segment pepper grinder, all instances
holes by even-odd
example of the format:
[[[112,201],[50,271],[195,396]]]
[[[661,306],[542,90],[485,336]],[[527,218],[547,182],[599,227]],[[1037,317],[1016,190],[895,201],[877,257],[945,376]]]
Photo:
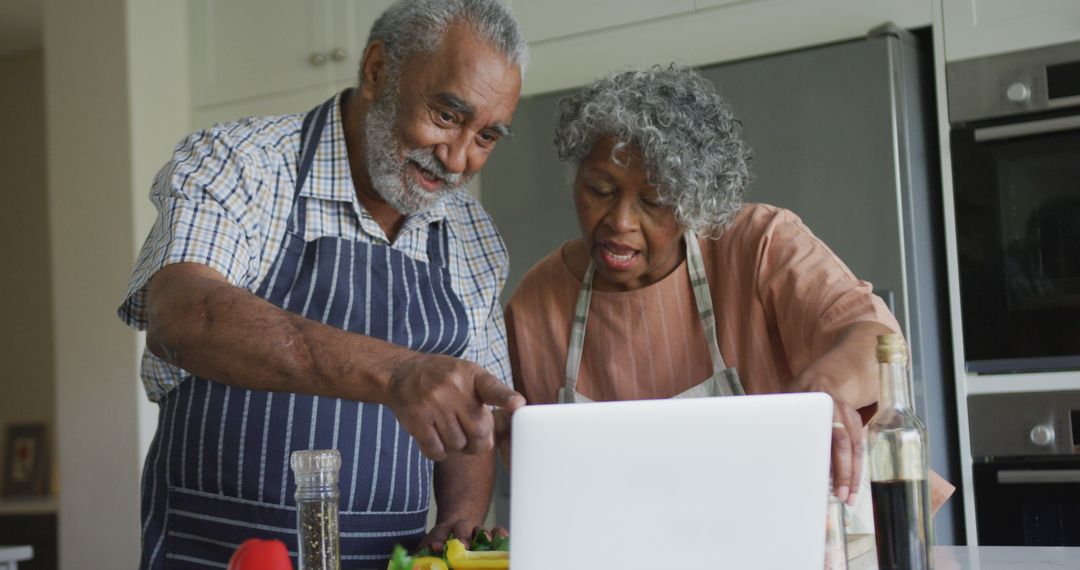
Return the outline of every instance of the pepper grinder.
[[[340,570],[339,536],[339,495],[338,480],[341,461],[338,450],[301,450],[292,452],[290,462],[296,481],[297,526],[299,547],[298,552],[299,570]]]

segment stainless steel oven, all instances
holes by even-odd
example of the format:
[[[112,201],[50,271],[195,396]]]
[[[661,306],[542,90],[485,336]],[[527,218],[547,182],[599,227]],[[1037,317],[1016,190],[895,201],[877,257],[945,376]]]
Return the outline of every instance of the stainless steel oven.
[[[979,545],[1060,546],[1080,546],[1080,391],[973,396],[969,398],[975,501]]]
[[[953,63],[946,68],[950,113],[956,225],[965,359],[969,372],[990,373],[1080,369],[1080,42]]]

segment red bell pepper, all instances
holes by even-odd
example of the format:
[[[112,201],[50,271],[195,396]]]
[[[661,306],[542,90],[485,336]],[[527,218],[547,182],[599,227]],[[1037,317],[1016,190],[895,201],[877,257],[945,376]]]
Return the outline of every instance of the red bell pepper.
[[[265,540],[253,538],[245,541],[240,545],[229,561],[228,570],[294,570],[287,549],[284,543],[279,540]]]

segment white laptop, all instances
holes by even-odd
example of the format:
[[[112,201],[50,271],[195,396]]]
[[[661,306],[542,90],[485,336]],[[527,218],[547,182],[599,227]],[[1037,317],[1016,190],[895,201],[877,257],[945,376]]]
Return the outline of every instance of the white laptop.
[[[774,395],[537,406],[528,406],[514,413],[511,482],[511,564],[512,570],[725,568],[742,569],[819,570],[823,567],[827,494],[833,403],[825,394]]]

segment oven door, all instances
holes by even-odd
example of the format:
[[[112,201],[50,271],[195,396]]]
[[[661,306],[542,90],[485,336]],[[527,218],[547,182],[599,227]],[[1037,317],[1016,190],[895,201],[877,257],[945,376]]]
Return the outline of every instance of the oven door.
[[[951,139],[964,343],[967,368],[971,372],[998,373],[1080,368],[1080,116],[1074,108],[1070,114],[1061,112],[969,124],[953,129]]]
[[[1053,391],[1047,392],[988,394],[970,396],[968,400],[978,543],[985,545],[1080,546],[1080,391]]]
[[[1012,458],[984,460],[973,465],[978,536],[979,545],[1007,546],[1080,546],[1080,458],[1066,456],[1055,458]]]

